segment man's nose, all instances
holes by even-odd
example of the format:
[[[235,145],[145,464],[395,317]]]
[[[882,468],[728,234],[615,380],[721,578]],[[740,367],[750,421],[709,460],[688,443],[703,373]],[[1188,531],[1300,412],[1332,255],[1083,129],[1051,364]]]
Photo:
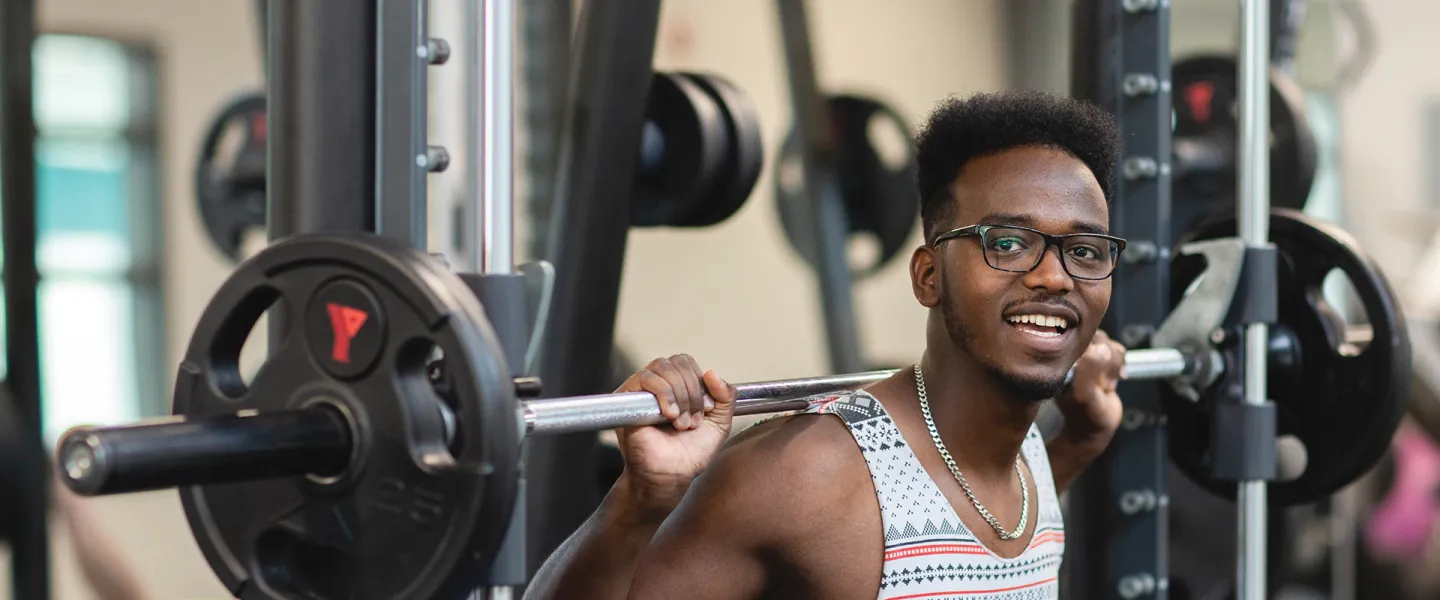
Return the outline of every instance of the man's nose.
[[[1074,286],[1074,280],[1065,269],[1059,247],[1049,246],[1044,249],[1040,262],[1024,276],[1023,281],[1027,288],[1038,290],[1044,290],[1054,294],[1062,294],[1070,292]]]

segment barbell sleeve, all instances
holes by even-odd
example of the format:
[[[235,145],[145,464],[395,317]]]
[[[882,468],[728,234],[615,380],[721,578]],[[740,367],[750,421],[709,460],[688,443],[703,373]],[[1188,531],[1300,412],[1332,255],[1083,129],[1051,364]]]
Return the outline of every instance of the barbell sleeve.
[[[1179,350],[1172,348],[1156,348],[1127,351],[1125,356],[1124,379],[1133,380],[1163,379],[1187,374],[1194,369],[1194,357],[1189,357]]]
[[[320,406],[311,408],[260,413],[244,413],[199,419],[177,419],[126,426],[74,428],[64,434],[57,447],[61,480],[75,493],[87,496],[145,491],[182,486],[223,483],[310,474],[331,474],[341,472],[348,462],[351,444],[349,426],[337,411]]]

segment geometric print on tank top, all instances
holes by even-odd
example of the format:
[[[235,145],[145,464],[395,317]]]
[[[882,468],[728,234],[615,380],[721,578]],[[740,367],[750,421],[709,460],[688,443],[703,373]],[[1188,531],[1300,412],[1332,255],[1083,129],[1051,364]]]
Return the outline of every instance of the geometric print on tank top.
[[[966,527],[915,456],[881,403],[866,391],[812,398],[806,413],[836,415],[844,421],[861,450],[869,468],[879,502],[885,534],[885,554],[879,600],[1047,600],[1058,597],[1058,580],[1064,549],[1064,525],[1045,446],[1038,428],[1033,425],[1021,447],[1031,475],[1027,480],[1038,493],[1038,514],[1034,536],[1024,552],[1011,559],[1000,557],[981,544]]]

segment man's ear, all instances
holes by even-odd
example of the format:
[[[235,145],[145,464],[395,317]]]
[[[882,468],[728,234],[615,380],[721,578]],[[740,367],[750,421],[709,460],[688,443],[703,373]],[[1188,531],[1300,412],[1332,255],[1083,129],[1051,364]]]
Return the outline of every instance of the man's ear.
[[[916,248],[912,254],[909,266],[913,293],[921,305],[929,308],[933,308],[938,305],[942,296],[940,289],[942,284],[939,266],[939,250],[927,245],[923,245]]]

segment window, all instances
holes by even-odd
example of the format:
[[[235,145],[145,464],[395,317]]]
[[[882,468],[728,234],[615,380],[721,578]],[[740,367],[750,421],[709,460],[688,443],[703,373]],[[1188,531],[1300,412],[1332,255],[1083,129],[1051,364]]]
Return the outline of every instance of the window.
[[[34,55],[37,185],[39,295],[42,397],[46,439],[53,443],[64,430],[79,423],[111,424],[146,417],[165,411],[162,324],[159,293],[160,212],[154,112],[156,92],[153,57],[147,50],[100,38],[68,35],[41,35],[36,42]]]

